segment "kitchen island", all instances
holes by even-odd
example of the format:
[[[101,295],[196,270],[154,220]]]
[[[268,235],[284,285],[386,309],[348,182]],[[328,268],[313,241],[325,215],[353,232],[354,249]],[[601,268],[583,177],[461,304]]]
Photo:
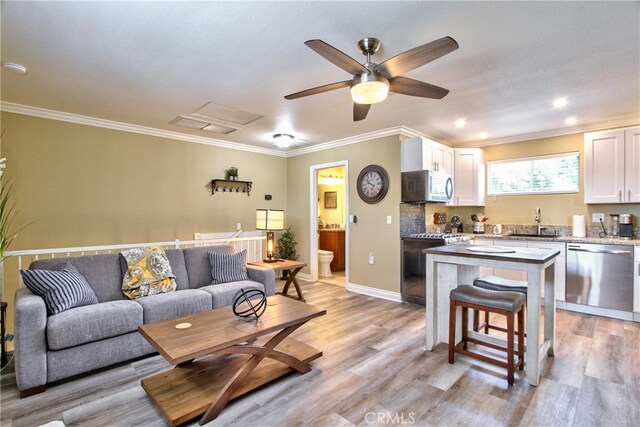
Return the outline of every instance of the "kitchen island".
[[[462,284],[472,285],[474,279],[479,276],[479,267],[495,267],[526,271],[528,278],[526,333],[526,374],[530,384],[537,387],[540,377],[540,364],[546,354],[553,356],[555,349],[555,305],[554,290],[556,278],[554,274],[556,259],[560,252],[552,250],[517,247],[501,249],[495,246],[478,246],[459,244],[426,249],[422,250],[426,255],[426,348],[430,351],[440,342],[448,342],[449,294],[450,290]],[[501,344],[503,340],[469,330],[469,335],[477,339]],[[545,288],[544,307],[544,324],[542,341],[540,336],[541,302],[541,291],[543,283]]]

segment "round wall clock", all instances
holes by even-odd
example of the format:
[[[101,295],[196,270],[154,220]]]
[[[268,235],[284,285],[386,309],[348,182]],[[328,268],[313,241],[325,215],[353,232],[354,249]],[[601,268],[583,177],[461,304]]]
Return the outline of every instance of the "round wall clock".
[[[369,165],[364,167],[358,176],[356,184],[358,194],[363,201],[369,204],[374,204],[380,202],[387,194],[389,183],[388,175],[384,168],[378,165]]]

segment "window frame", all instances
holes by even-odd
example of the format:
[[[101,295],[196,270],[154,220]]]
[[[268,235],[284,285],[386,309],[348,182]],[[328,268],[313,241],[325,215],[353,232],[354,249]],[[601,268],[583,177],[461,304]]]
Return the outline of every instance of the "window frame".
[[[580,161],[581,153],[578,151],[573,151],[571,152],[567,152],[525,157],[497,160],[487,161],[487,196],[495,197],[500,196],[536,195],[569,194],[576,194],[580,192]],[[578,175],[577,190],[561,190],[539,191],[530,191],[502,193],[495,193],[491,192],[491,175],[490,173],[492,165],[504,163],[531,162],[538,160],[551,159],[566,157],[573,157],[573,156],[577,157],[577,171]]]

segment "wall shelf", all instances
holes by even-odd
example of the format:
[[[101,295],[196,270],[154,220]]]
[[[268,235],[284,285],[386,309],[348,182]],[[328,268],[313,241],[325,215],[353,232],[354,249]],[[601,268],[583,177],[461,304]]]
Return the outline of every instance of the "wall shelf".
[[[249,196],[252,188],[252,181],[236,181],[220,179],[215,179],[211,181],[212,195],[216,192],[245,193]]]

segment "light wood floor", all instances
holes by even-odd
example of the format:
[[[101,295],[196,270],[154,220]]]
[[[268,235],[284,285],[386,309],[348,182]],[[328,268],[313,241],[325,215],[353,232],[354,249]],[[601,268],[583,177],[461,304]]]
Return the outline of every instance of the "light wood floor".
[[[550,426],[640,426],[640,324],[559,311],[557,317],[557,356],[548,360],[540,387],[530,387],[522,373],[516,374],[516,385],[508,388],[505,371],[461,356],[453,366],[447,363],[446,346],[440,344],[433,353],[424,351],[424,308],[390,302],[347,292],[341,287],[317,283],[303,283],[307,302],[327,308],[328,314],[309,323],[295,333],[296,337],[324,351],[324,356],[313,363],[313,371],[304,375],[292,374],[233,402],[209,425],[252,426],[336,426],[369,425],[495,426],[499,425]],[[12,365],[3,372],[1,378],[1,426],[35,426],[54,420],[63,420],[66,426],[167,425],[140,385],[141,378],[171,368],[160,355],[155,355],[51,386],[46,393],[20,400],[17,396]]]

